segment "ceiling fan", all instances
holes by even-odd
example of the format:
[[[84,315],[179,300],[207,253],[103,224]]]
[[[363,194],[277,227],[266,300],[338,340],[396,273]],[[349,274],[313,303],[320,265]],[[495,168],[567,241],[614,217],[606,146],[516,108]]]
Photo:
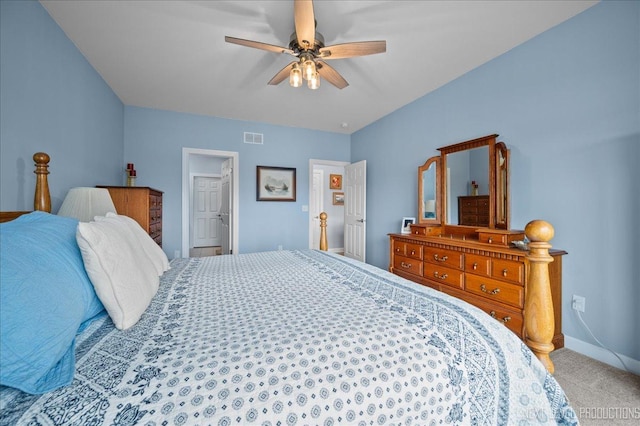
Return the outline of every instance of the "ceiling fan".
[[[282,69],[269,81],[268,85],[278,85],[289,76],[290,86],[297,87],[302,85],[303,79],[307,81],[308,88],[316,89],[320,86],[320,76],[341,90],[347,86],[348,82],[334,69],[324,61],[382,53],[386,51],[386,41],[376,41],[354,42],[325,46],[323,35],[317,32],[312,0],[294,0],[294,19],[295,31],[291,36],[289,47],[282,47],[270,44],[227,36],[224,37],[226,42],[268,51],[288,54],[297,58]]]

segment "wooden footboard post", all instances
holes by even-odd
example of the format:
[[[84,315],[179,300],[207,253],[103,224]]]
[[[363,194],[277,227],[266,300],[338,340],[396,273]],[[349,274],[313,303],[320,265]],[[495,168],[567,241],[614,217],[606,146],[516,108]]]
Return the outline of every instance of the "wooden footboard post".
[[[48,171],[48,164],[50,160],[50,156],[48,154],[41,152],[37,152],[33,156],[36,168],[34,172],[36,175],[36,186],[34,198],[34,210],[47,212],[51,213],[51,202],[47,175],[51,172]]]
[[[535,220],[528,223],[525,228],[525,233],[529,241],[529,252],[526,256],[529,262],[529,278],[525,298],[524,314],[525,332],[525,342],[552,375],[554,371],[554,366],[548,354],[555,348],[552,342],[554,334],[554,314],[549,275],[548,264],[554,260],[549,254],[550,242],[554,235],[554,230],[550,223],[540,220]]]
[[[329,250],[328,249],[328,243],[326,230],[327,222],[326,224],[327,215],[325,212],[321,212],[319,216],[320,218],[320,244],[319,249],[325,251]]]

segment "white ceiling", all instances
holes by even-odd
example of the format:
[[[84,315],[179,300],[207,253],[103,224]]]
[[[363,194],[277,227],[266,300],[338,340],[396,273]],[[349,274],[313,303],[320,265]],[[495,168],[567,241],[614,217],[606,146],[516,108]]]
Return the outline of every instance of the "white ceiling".
[[[225,35],[287,47],[293,29],[293,1],[207,1],[41,0],[44,7],[123,102],[128,105],[350,134],[592,6],[597,1],[416,1],[339,1],[315,0],[314,5],[317,30],[324,35],[326,45],[356,41],[387,40],[387,53],[331,61],[331,65],[351,84],[341,91],[323,80],[320,89],[291,88],[286,80],[278,86],[268,86],[267,82],[293,57],[226,43]]]

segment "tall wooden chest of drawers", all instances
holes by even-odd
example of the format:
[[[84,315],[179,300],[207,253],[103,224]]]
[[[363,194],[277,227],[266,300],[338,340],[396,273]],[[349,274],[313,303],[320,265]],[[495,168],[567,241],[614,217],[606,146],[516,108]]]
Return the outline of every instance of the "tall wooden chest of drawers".
[[[480,195],[478,196],[462,196],[458,197],[458,224],[462,225],[483,227],[487,227],[489,223],[489,195]]]
[[[527,252],[508,246],[508,241],[502,241],[490,234],[488,238],[473,239],[452,238],[436,235],[390,234],[390,261],[389,270],[395,274],[461,299],[481,309],[502,323],[522,339],[524,338],[525,297],[529,278]],[[564,337],[562,333],[562,308],[561,291],[562,257],[566,252],[559,250],[549,250],[553,260],[549,265],[550,282],[555,321],[553,343],[556,349],[564,346]],[[427,228],[417,228],[419,232]]]
[[[97,186],[108,189],[118,214],[125,215],[130,217],[136,220],[158,245],[162,246],[162,202],[163,192],[152,188],[146,187],[108,186]]]

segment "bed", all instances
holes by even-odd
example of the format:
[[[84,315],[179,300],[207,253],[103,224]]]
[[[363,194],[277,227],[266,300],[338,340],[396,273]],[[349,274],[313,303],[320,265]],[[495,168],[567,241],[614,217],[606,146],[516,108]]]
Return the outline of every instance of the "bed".
[[[321,250],[290,250],[174,260],[165,265],[136,263],[148,276],[156,274],[157,287],[137,319],[118,314],[96,280],[94,263],[85,256],[84,224],[37,210],[1,225],[2,271],[11,261],[36,269],[27,274],[36,281],[24,304],[8,307],[5,295],[7,282],[27,283],[14,278],[2,280],[2,353],[14,342],[21,357],[26,346],[50,340],[42,325],[75,310],[64,305],[74,301],[77,312],[66,331],[68,342],[57,348],[67,364],[61,369],[53,355],[53,373],[45,367],[41,378],[28,374],[7,386],[4,370],[0,398],[0,424],[155,425],[282,425],[577,424],[577,418],[560,386],[529,348],[503,325],[471,305],[366,264]],[[5,310],[14,311],[21,321],[38,323],[27,340],[7,342]],[[44,256],[52,251],[47,239],[53,240],[56,256],[48,262],[30,262],[11,242],[40,238],[28,257]],[[125,218],[97,218],[93,226],[105,227]],[[131,231],[139,241],[138,253],[150,249],[141,235]],[[41,357],[52,352],[43,350],[30,356]],[[58,262],[75,266],[60,270]]]

